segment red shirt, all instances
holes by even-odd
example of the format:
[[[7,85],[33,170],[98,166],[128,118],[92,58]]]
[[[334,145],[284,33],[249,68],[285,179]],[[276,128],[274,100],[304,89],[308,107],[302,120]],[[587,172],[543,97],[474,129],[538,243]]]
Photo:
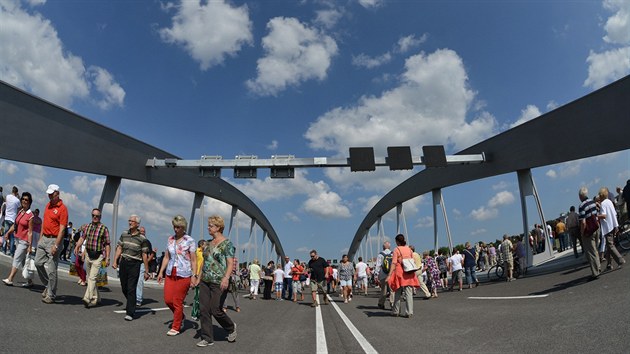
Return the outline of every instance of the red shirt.
[[[291,268],[292,276],[292,280],[295,281],[299,281],[299,279],[302,274],[296,274],[298,273],[302,273],[304,269],[303,268],[300,264],[299,266],[295,266]]]
[[[29,210],[25,212],[21,209],[16,216],[15,225],[15,236],[19,239],[24,241],[28,241],[28,236],[29,222],[35,215]]]
[[[49,202],[46,206],[44,210],[42,229],[42,235],[53,236],[57,237],[59,233],[61,227],[65,228],[68,223],[68,212],[66,207],[60,199],[54,206]]]

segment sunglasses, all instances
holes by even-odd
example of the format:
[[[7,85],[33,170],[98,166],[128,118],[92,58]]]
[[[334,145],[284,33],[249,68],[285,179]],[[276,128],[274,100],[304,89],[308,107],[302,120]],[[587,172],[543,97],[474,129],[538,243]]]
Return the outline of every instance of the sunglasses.
[[[101,218],[101,215],[92,214],[91,216],[94,218]]]

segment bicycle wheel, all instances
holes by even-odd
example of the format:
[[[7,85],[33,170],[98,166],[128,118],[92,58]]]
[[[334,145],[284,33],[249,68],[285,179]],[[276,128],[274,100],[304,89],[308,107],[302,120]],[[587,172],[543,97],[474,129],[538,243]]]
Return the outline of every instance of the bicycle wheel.
[[[624,232],[618,236],[618,243],[619,247],[626,251],[630,250],[630,230],[629,230],[625,232]]]
[[[495,274],[501,279],[503,279],[505,275],[505,272],[503,267],[501,266],[503,265],[497,265],[496,268]]]

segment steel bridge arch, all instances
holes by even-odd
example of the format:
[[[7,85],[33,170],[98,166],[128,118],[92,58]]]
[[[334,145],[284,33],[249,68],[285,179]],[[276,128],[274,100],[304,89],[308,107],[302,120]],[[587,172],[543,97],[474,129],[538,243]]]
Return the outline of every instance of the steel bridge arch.
[[[543,115],[468,148],[456,154],[476,154],[485,153],[486,162],[474,165],[450,165],[445,168],[432,168],[423,170],[406,180],[386,194],[368,213],[359,226],[349,248],[349,258],[353,259],[363,239],[377,220],[398,205],[417,196],[446,187],[511,172],[527,172],[533,168],[630,149],[628,130],[630,123],[630,75],[611,84]]]
[[[107,176],[107,181],[101,197],[101,204],[112,201],[122,179],[132,180],[177,188],[195,193],[192,215],[201,204],[204,195],[219,200],[236,207],[257,223],[263,231],[263,241],[265,236],[271,241],[279,258],[284,259],[284,251],[276,232],[267,218],[253,201],[231,184],[219,178],[202,178],[193,171],[178,169],[153,169],[145,167],[146,161],[151,158],[178,158],[178,157],[119,132],[104,126],[28,93],[0,80],[0,106],[1,122],[4,127],[28,127],[31,144],[25,144],[21,134],[17,134],[11,129],[0,129],[0,157],[9,160]],[[58,139],[63,136],[72,136],[74,144],[59,144]],[[189,224],[192,230],[192,216]]]

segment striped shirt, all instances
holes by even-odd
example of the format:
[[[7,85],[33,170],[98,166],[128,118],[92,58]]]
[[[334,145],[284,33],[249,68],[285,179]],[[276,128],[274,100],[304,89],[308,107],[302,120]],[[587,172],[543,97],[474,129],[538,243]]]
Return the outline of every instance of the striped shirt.
[[[596,216],[598,212],[596,204],[593,200],[589,199],[585,199],[579,206],[579,220],[583,220],[590,216]]]
[[[117,247],[120,246],[122,250],[122,258],[129,260],[143,261],[142,253],[150,253],[150,247],[148,241],[145,236],[144,236],[139,233],[133,235],[129,234],[128,230],[121,234],[120,238],[117,244]]]
[[[82,229],[82,236],[85,240],[84,244],[87,250],[94,252],[102,252],[106,246],[110,245],[110,241],[108,228],[102,223],[98,222],[99,223],[92,223],[84,225]]]

